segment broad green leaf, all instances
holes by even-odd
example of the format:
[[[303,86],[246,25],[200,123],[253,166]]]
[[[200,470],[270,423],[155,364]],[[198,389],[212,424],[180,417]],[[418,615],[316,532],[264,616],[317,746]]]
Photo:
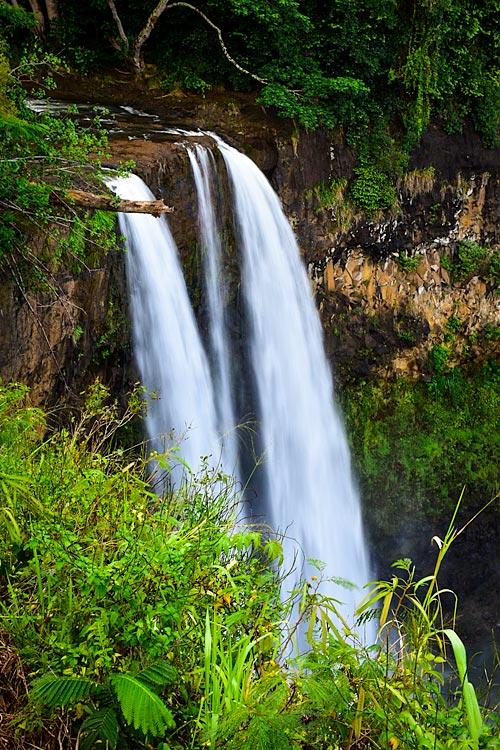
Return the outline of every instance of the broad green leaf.
[[[79,737],[81,750],[91,750],[96,747],[108,748],[111,750],[116,747],[119,733],[119,728],[118,719],[114,708],[108,707],[94,712],[84,721],[80,729]]]
[[[159,736],[167,729],[175,726],[172,714],[165,704],[153,690],[134,676],[124,673],[122,674],[114,674],[111,678],[122,711],[126,721],[145,735],[150,734],[154,736]]]

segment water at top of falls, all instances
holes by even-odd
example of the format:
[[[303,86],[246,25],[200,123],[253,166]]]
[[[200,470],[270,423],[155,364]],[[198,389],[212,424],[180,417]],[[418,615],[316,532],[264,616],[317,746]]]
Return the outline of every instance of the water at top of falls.
[[[126,258],[135,354],[142,382],[148,393],[153,395],[149,405],[146,420],[147,433],[153,449],[160,453],[172,445],[180,445],[182,458],[194,473],[198,472],[202,465],[201,457],[210,457],[209,466],[219,466],[220,451],[212,385],[208,363],[201,341],[185,284],[176,246],[164,217],[158,219],[145,214],[119,214],[120,229],[126,238],[127,248]],[[108,186],[121,197],[134,200],[153,200],[154,196],[139,177],[133,175],[129,177],[114,177],[107,180]],[[173,483],[180,484],[184,467],[177,465],[171,476]]]
[[[250,159],[218,139],[218,143],[231,180],[237,228],[243,254],[242,283],[251,330],[251,357],[258,402],[260,426],[265,453],[264,460],[266,505],[272,527],[284,533],[285,566],[292,563],[299,547],[299,555],[323,561],[326,566],[325,575],[343,578],[361,587],[369,581],[370,575],[357,488],[352,474],[349,448],[341,419],[335,407],[331,372],[324,352],[321,325],[306,272],[291,228],[281,208],[280,202],[265,177]],[[353,611],[354,604],[362,598],[362,593],[330,587],[329,592],[346,603],[346,612]],[[302,570],[308,575],[317,572],[306,565]]]
[[[222,437],[225,465],[237,472],[237,448],[234,406],[230,361],[230,355],[225,314],[224,288],[221,269],[222,255],[220,236],[220,228],[216,214],[214,188],[217,183],[217,175],[216,166],[212,152],[199,145],[187,149],[197,191],[200,237],[205,273],[205,283],[209,314],[209,332],[215,399],[219,433]]]

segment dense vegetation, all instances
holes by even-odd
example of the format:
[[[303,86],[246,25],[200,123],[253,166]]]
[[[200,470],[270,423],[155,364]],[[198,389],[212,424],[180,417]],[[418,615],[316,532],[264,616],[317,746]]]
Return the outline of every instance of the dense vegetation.
[[[47,433],[51,417],[32,407],[23,386],[0,387],[0,683],[1,741],[9,747],[152,748],[214,748],[268,750],[311,748],[365,750],[469,750],[500,747],[498,716],[480,705],[468,677],[466,652],[451,623],[443,624],[441,598],[451,596],[439,590],[438,573],[450,544],[460,544],[460,531],[450,529],[438,543],[434,573],[420,582],[409,559],[397,561],[391,581],[375,585],[360,608],[358,626],[348,626],[337,613],[337,602],[321,594],[321,573],[299,584],[295,596],[280,598],[280,541],[254,527],[234,523],[238,493],[232,482],[209,465],[201,476],[190,476],[183,488],[159,498],[152,490],[159,475],[178,459],[175,453],[143,459],[112,446],[117,433],[140,407],[135,393],[126,414],[121,418],[98,381],[88,392],[83,412],[73,414],[70,429]],[[377,646],[363,645],[357,634],[375,614],[381,627]],[[299,626],[308,646],[308,653],[292,656]],[[297,601],[293,620],[291,601]]]
[[[145,0],[94,0],[77,4],[69,0],[0,1],[0,157],[3,173],[0,200],[6,212],[0,227],[0,247],[23,249],[26,223],[44,228],[48,220],[58,219],[60,240],[52,245],[79,256],[83,253],[81,238],[87,230],[94,241],[108,229],[97,215],[92,228],[73,212],[49,210],[48,202],[53,193],[46,183],[65,186],[90,177],[90,161],[102,156],[103,143],[96,134],[76,135],[71,118],[37,119],[23,107],[24,85],[33,90],[34,82],[51,83],[42,71],[65,72],[65,66],[86,74],[127,66],[169,92],[179,88],[204,94],[213,87],[257,91],[260,101],[307,128],[342,126],[350,143],[356,146],[358,161],[349,195],[359,209],[371,211],[390,207],[395,201],[394,181],[404,170],[410,150],[424,132],[432,116],[440,119],[447,131],[458,132],[470,119],[488,146],[498,145],[500,136],[500,0],[399,0],[336,0],[324,4],[315,0],[202,0],[198,3]],[[11,271],[23,276],[14,266],[21,260],[10,255]],[[50,250],[38,260],[43,265],[51,254]]]
[[[410,560],[398,561],[392,581],[380,584],[362,608],[357,629],[339,622],[335,602],[322,596],[320,580],[303,581],[298,592],[300,626],[310,652],[292,659],[289,649],[299,625],[291,620],[292,600],[280,600],[280,542],[255,528],[234,527],[238,493],[230,480],[211,469],[160,499],[154,492],[156,478],[176,456],[142,458],[141,447],[129,454],[120,447],[119,432],[141,410],[135,394],[129,411],[121,417],[98,382],[88,394],[84,412],[66,418],[67,430],[54,431],[51,416],[31,407],[23,386],[0,386],[0,742],[10,747],[211,748],[271,750],[284,748],[450,750],[500,747],[498,717],[479,707],[467,676],[464,649],[451,628],[444,628],[437,577],[444,554],[457,533],[450,531],[437,555],[435,574],[418,582]],[[360,157],[351,196],[367,211],[390,204],[394,179],[433,115],[454,132],[470,117],[487,145],[499,143],[499,0],[420,0],[415,2],[283,0],[205,0],[197,4],[169,2],[141,48],[139,62],[166,92],[179,87],[204,94],[211,87],[258,88],[261,101],[308,127],[343,126]],[[51,87],[45,72],[70,65],[85,74],[134,63],[134,50],[156,2],[104,0],[14,3],[0,0],[0,263],[21,285],[49,285],[60,263],[78,272],[114,240],[112,218],[76,210],[65,197],[64,188],[96,184],[106,143],[97,119],[86,133],[77,128],[69,113],[57,119],[35,115],[23,104],[27,87]],[[446,361],[446,347],[435,347],[430,383],[366,383],[350,395],[348,419],[366,496],[411,497],[418,511],[432,494],[439,514],[464,483],[489,501],[496,488],[500,375],[493,363],[468,379]],[[379,646],[366,648],[357,636],[375,606],[381,629]],[[375,186],[376,200],[366,204],[366,186]]]
[[[61,59],[48,52],[43,52],[19,41],[19,32],[31,32],[32,20],[28,14],[0,3],[0,19],[5,22],[0,28],[0,164],[1,170],[0,193],[0,268],[16,279],[21,289],[32,287],[55,289],[54,274],[63,262],[67,269],[77,272],[96,262],[103,251],[115,244],[114,217],[101,212],[77,210],[65,191],[69,188],[94,188],[101,185],[101,159],[105,152],[107,141],[97,116],[86,130],[76,125],[70,110],[58,118],[42,113],[37,114],[26,106],[27,86],[36,95],[43,95],[54,86],[52,72],[64,64]]]
[[[347,126],[353,139],[374,122],[398,123],[405,133],[406,146],[420,137],[432,115],[440,117],[449,130],[456,131],[469,116],[488,144],[498,143],[500,106],[500,43],[500,0],[332,0],[326,3],[316,0],[202,0],[192,3],[149,0],[95,0],[78,3],[65,0],[11,4],[38,8],[33,25],[48,46],[86,74],[106,66],[154,64],[161,84],[168,89],[178,86],[201,92],[220,85],[235,89],[259,88],[263,103],[276,106],[281,114],[297,118],[303,125]],[[20,7],[12,9],[5,0],[0,5],[3,19],[16,34],[26,15]]]
[[[456,496],[457,488],[465,487],[464,503],[471,513],[500,491],[498,471],[500,408],[500,368],[497,360],[492,360],[469,374],[465,374],[460,367],[447,364],[450,349],[438,344],[430,352],[432,375],[428,382],[404,380],[363,382],[349,388],[346,407],[347,424],[355,459],[359,470],[363,497],[373,516],[377,517],[377,527],[392,527],[396,518],[409,513],[414,522],[441,518],[450,511],[450,498]]]

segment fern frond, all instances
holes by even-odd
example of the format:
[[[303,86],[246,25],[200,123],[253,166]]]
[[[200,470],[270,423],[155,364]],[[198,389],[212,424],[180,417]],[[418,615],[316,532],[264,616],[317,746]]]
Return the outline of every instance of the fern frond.
[[[111,679],[123,714],[126,721],[144,734],[151,734],[159,737],[167,728],[173,728],[175,724],[172,714],[156,693],[148,685],[131,675],[122,673],[113,675]]]
[[[158,692],[168,684],[173,684],[176,680],[177,674],[175,669],[172,665],[166,664],[154,664],[156,665],[151,665],[134,676],[139,680],[156,692]]]
[[[249,750],[290,750],[291,744],[288,736],[283,730],[282,722],[277,721],[277,717],[254,715],[250,721],[246,733],[249,741],[247,746]]]
[[[323,709],[329,706],[336,705],[338,701],[339,690],[334,681],[329,674],[326,677],[309,675],[303,682],[303,689],[314,707]]]
[[[97,746],[107,747],[111,750],[116,747],[118,741],[119,727],[116,711],[113,708],[109,707],[94,712],[84,721],[80,729],[79,737],[81,750],[91,750]]]
[[[35,140],[48,133],[48,127],[38,123],[31,123],[19,118],[12,114],[4,114],[0,116],[0,133],[2,131],[13,139],[22,141]]]
[[[47,675],[35,682],[31,694],[34,700],[45,704],[52,707],[63,707],[85,700],[93,691],[96,687],[96,683],[90,680],[82,678],[70,678]]]

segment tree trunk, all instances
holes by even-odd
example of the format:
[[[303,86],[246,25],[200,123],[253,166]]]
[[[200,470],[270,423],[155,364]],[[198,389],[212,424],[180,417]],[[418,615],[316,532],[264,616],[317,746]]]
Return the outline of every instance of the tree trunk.
[[[51,24],[59,18],[58,6],[57,5],[57,0],[45,0],[45,5],[46,9],[47,17],[49,21],[49,24]]]
[[[139,34],[135,42],[133,52],[133,65],[137,72],[141,72],[144,67],[142,56],[142,48],[144,44],[148,39],[158,19],[169,4],[170,0],[160,0],[155,8],[150,15],[145,25]]]
[[[37,31],[40,35],[43,35],[45,31],[45,19],[38,0],[29,0],[29,4],[35,17],[37,23],[36,27]]]
[[[163,214],[173,212],[173,208],[169,207],[161,200],[146,201],[118,199],[114,196],[103,195],[99,195],[76,189],[62,190],[55,188],[50,197],[50,201],[75,206],[106,211],[129,213],[143,213],[152,215],[158,217]]]

